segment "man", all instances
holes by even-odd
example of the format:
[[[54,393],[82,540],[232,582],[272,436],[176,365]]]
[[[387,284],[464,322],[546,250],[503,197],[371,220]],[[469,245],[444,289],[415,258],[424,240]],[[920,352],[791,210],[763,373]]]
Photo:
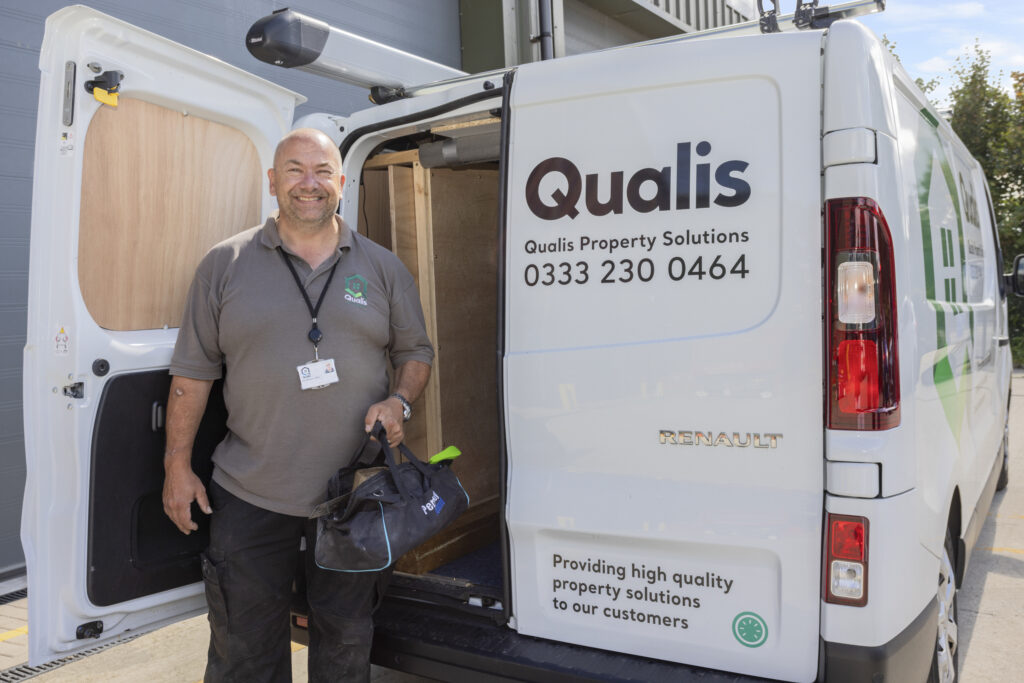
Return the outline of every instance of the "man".
[[[278,215],[213,247],[197,268],[171,363],[172,381],[168,406],[163,501],[166,514],[186,535],[198,528],[189,508],[194,501],[210,518],[210,545],[201,558],[209,610],[211,637],[205,681],[289,681],[291,677],[288,616],[301,539],[307,546],[305,568],[310,614],[309,681],[368,681],[373,612],[390,573],[341,573],[321,569],[312,561],[316,525],[306,517],[324,497],[329,477],[347,462],[376,421],[381,421],[393,446],[403,440],[403,421],[428,380],[433,355],[412,277],[392,253],[351,230],[336,214],[344,181],[339,150],[324,133],[300,128],[281,139],[268,174],[271,195],[278,197]],[[208,492],[191,468],[191,449],[213,382],[223,374],[229,433],[215,451],[213,480]],[[394,366],[394,392],[388,396],[388,361]]]

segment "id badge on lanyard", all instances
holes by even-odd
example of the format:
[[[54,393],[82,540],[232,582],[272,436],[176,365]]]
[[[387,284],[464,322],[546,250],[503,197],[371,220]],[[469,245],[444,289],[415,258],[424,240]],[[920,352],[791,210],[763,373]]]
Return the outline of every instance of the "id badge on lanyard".
[[[333,266],[315,307],[310,300],[308,294],[292,264],[282,249],[277,247],[302,294],[312,317],[312,325],[307,335],[314,348],[314,359],[297,367],[301,390],[308,390],[321,389],[339,381],[336,365],[333,358],[319,360],[318,347],[324,336],[318,326],[317,317],[319,310],[336,271],[338,261]]]
[[[325,388],[331,384],[339,382],[339,377],[337,373],[336,367],[333,359],[326,359],[322,360],[316,360],[297,366],[300,379],[301,390],[318,389]]]

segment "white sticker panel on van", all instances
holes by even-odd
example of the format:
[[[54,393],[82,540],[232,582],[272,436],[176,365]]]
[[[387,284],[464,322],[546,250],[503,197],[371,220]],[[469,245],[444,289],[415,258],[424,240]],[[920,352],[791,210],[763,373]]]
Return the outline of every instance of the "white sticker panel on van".
[[[769,637],[778,629],[778,593],[763,588],[778,583],[778,558],[766,550],[741,550],[724,545],[641,541],[637,539],[594,536],[582,540],[579,535],[551,530],[540,535],[537,541],[537,594],[551,596],[547,618],[567,629],[579,624],[612,633],[626,628],[671,648],[674,632],[686,632],[685,637],[712,642],[729,642],[729,635],[743,647],[758,648],[777,641]]]
[[[551,106],[525,106],[517,112],[517,131],[531,131],[512,140],[519,162],[512,168],[509,217],[510,297],[513,306],[536,311],[537,326],[510,329],[510,352],[587,347],[727,334],[754,327],[769,315],[778,298],[782,212],[778,89],[769,79],[751,78],[583,97],[560,102],[558,116],[553,118]],[[756,112],[756,124],[736,127],[706,116],[705,111]],[[643,124],[624,124],[622,102]],[[596,134],[579,135],[580,126]]]

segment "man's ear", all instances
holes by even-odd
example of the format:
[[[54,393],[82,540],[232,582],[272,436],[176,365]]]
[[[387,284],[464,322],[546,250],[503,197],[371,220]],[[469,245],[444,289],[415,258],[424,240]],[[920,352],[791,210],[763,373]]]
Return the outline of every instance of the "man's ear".
[[[275,177],[274,170],[275,169],[271,168],[267,170],[267,174],[269,182],[269,192],[271,196],[276,196]]]

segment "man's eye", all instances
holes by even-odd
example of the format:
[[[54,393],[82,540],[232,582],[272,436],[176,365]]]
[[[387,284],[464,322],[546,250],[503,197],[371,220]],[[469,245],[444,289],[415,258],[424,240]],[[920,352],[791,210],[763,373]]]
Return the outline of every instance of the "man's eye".
[[[318,177],[326,179],[333,177],[335,174],[333,170],[322,169],[317,172]]]
[[[303,174],[303,170],[296,168],[290,168],[285,170],[286,176],[293,177],[301,177]]]

